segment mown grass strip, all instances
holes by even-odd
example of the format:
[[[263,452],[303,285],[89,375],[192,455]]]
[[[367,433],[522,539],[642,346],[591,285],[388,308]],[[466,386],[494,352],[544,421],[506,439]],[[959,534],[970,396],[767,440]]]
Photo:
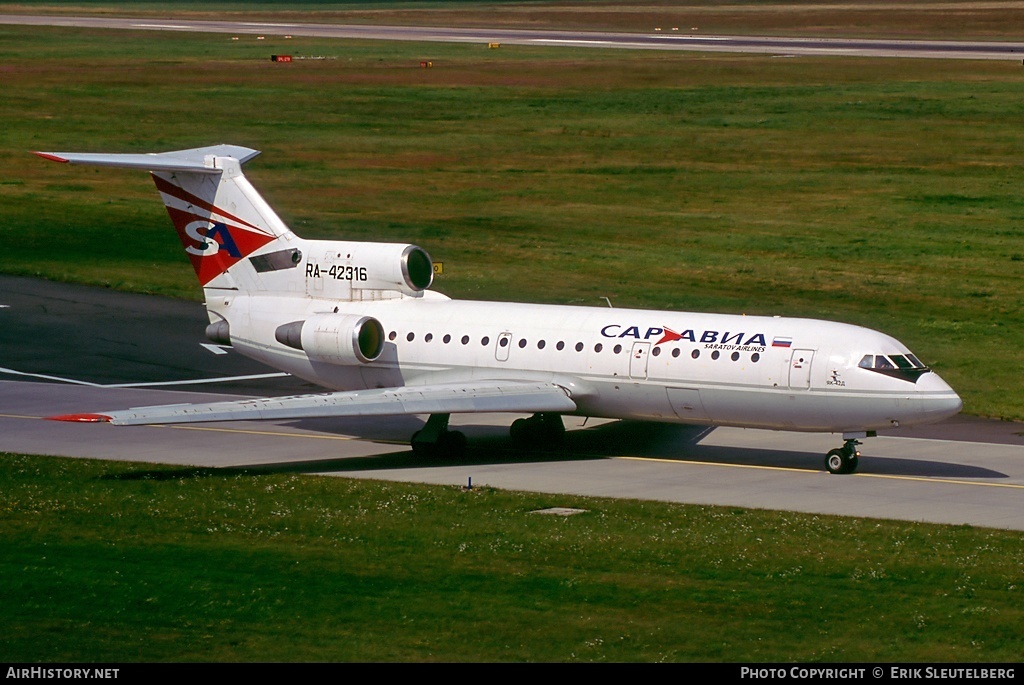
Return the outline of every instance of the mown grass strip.
[[[159,466],[2,454],[0,458],[0,540],[5,551],[0,566],[1,653],[7,661],[481,661],[934,661],[1015,661],[1020,653],[1022,548],[1019,534],[1002,531],[773,512],[389,483],[313,476]],[[572,517],[538,516],[530,512],[556,506],[586,510]]]

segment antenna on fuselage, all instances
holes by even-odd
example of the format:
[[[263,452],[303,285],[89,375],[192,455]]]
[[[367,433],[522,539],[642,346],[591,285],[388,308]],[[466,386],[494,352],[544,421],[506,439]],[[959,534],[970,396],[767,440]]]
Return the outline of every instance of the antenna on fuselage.
[[[605,296],[602,296],[601,299],[604,299],[607,303],[609,307],[609,308],[613,308],[613,306],[609,298]]]

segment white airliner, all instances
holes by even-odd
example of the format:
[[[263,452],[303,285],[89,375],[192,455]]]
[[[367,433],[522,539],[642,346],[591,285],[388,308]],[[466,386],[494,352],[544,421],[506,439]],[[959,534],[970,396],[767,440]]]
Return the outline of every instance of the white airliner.
[[[826,468],[834,474],[856,470],[859,440],[883,429],[934,422],[958,413],[963,403],[955,392],[896,339],[875,331],[841,323],[803,319],[453,300],[430,289],[434,268],[426,251],[410,244],[304,240],[293,233],[243,176],[241,165],[260,153],[244,147],[223,145],[155,154],[35,153],[53,161],[149,170],[205,292],[209,321],[207,337],[254,359],[332,390],[328,393],[203,404],[171,405],[59,417],[67,420],[108,421],[117,425],[337,416],[430,414],[428,422],[410,440],[415,453],[461,455],[467,441],[461,432],[447,430],[451,413],[502,412],[532,414],[511,424],[512,438],[527,444],[542,444],[562,437],[562,414],[717,426],[841,433],[845,444],[826,455]]]

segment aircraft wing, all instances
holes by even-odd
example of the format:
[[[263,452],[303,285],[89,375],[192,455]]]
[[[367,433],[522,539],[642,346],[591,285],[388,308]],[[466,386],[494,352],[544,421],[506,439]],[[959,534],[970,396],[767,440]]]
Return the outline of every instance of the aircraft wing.
[[[273,398],[260,398],[199,404],[181,404],[141,407],[96,414],[75,414],[50,417],[54,420],[89,422],[108,422],[117,425],[163,424],[260,419],[289,419],[319,417],[500,412],[536,413],[541,412],[573,412],[577,406],[563,387],[552,383],[502,380],[479,381],[303,395]]]

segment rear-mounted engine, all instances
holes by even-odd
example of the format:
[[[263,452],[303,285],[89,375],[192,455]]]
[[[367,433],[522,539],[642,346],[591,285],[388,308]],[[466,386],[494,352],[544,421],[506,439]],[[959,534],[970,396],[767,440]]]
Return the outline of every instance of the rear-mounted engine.
[[[276,329],[275,337],[278,342],[291,348],[305,351],[310,360],[342,365],[372,362],[380,356],[384,346],[384,331],[382,326],[374,317],[331,313],[314,315],[308,319],[284,324]]]
[[[309,253],[305,258],[305,276],[311,284],[311,291],[327,293],[331,288],[331,283],[340,283],[354,291],[398,292],[408,296],[418,296],[431,285],[433,278],[433,264],[427,252],[418,246],[409,244],[369,243],[341,241],[311,241]]]

